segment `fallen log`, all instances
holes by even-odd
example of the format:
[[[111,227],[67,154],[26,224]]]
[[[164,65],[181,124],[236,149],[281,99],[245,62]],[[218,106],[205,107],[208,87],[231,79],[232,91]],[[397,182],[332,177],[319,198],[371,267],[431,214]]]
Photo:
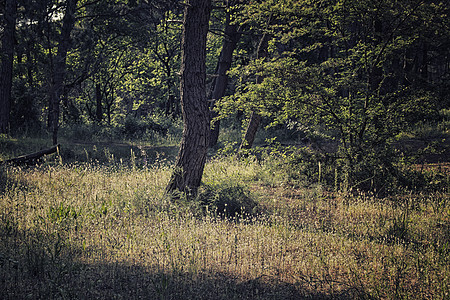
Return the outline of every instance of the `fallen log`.
[[[26,163],[37,160],[38,159],[46,155],[53,154],[51,153],[59,152],[60,146],[59,144],[40,151],[10,159],[4,161],[0,161],[0,165],[5,164],[13,163],[16,164]]]

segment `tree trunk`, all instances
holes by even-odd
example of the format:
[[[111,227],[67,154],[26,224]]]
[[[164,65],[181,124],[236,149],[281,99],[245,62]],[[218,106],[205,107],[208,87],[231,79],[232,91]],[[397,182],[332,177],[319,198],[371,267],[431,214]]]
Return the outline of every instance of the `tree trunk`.
[[[257,112],[253,111],[250,118],[244,137],[244,138],[239,148],[239,152],[244,149],[249,149],[252,147],[256,134],[256,133],[261,122],[261,117]]]
[[[1,57],[0,100],[0,133],[8,133],[9,129],[9,122],[11,106],[11,98],[12,76],[13,67],[14,45],[14,37],[16,18],[17,5],[15,0],[6,0],[4,16],[5,20],[5,26],[3,32],[1,53]]]
[[[206,43],[211,7],[211,0],[188,0],[185,4],[183,27],[182,45],[181,78],[180,90],[182,111],[184,126],[182,140],[174,171],[166,190],[170,195],[179,191],[189,195],[195,195],[200,185],[207,154],[209,135],[209,111],[206,99]]]
[[[369,92],[375,95],[379,95],[380,91],[379,92],[381,81],[382,83],[383,71],[382,67],[378,65],[378,61],[375,61],[371,68],[368,80],[369,80],[369,87],[370,91]],[[381,21],[377,18],[376,18],[374,22],[374,29],[373,27],[375,39],[374,40],[374,46],[379,46],[382,42],[383,25]]]
[[[98,83],[95,84],[96,96],[96,119],[98,123],[101,123],[103,118],[103,111],[102,107],[103,101],[102,93],[100,84]]]
[[[424,41],[422,47],[422,57],[420,69],[420,75],[424,82],[425,80],[425,83],[428,79],[428,45],[426,41]]]
[[[0,165],[11,163],[19,164],[26,163],[34,162],[43,156],[58,152],[59,152],[60,145],[55,145],[50,148],[26,155],[21,156],[3,161],[0,161]]]
[[[49,124],[52,135],[53,144],[57,144],[57,137],[59,124],[60,104],[60,98],[62,94],[64,86],[64,79],[66,71],[66,59],[67,53],[70,48],[71,41],[70,40],[70,35],[75,23],[75,13],[78,0],[67,0],[65,13],[63,21],[57,52],[55,59],[54,68],[52,76],[52,85],[50,89],[49,110]]]
[[[33,58],[31,52],[31,48],[33,45],[31,41],[29,40],[27,41],[26,52],[26,57],[27,61],[26,65],[27,69],[27,74],[28,84],[31,89],[34,85],[33,68],[35,64],[34,65]]]
[[[249,123],[245,133],[244,138],[239,148],[238,153],[243,149],[249,149],[252,147],[257,131],[262,119],[260,115],[254,110],[251,115]],[[267,51],[269,38],[268,34],[264,33],[257,48],[257,58],[267,57]],[[256,78],[256,83],[258,84],[262,83],[263,78],[259,74]]]
[[[217,70],[217,76],[214,81],[214,88],[211,97],[211,108],[210,115],[212,120],[219,114],[214,110],[215,102],[224,96],[228,82],[227,71],[230,69],[232,61],[232,56],[239,38],[239,34],[237,32],[237,25],[233,24],[230,24],[230,13],[227,13],[226,18],[225,35],[222,48],[219,59]],[[219,133],[220,124],[220,120],[216,120],[212,126],[210,136],[210,141],[209,146],[213,147],[217,144]]]

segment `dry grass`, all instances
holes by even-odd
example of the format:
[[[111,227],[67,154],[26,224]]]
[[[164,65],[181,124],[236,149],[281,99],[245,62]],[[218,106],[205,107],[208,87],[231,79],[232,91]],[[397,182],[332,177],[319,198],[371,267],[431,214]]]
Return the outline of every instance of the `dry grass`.
[[[162,196],[171,170],[163,165],[148,169],[94,167],[90,165],[68,166],[51,166],[27,169],[9,169],[5,187],[0,199],[0,295],[6,299],[300,299],[407,298],[448,299],[450,278],[450,200],[446,192],[378,200],[365,195],[347,196],[326,193],[320,186],[295,190],[281,186],[283,176],[266,172],[264,166],[250,160],[242,162],[229,159],[216,159],[208,163],[205,172],[204,183],[214,187],[225,183],[242,185],[251,190],[251,195],[258,204],[254,215],[242,217],[237,221],[215,217],[213,212],[206,214],[194,203],[181,200],[175,203]]]

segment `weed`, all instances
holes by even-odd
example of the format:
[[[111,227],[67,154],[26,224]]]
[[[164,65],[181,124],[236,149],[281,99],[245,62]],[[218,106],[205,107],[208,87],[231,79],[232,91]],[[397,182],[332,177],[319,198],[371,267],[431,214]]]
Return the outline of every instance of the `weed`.
[[[181,197],[175,201],[164,196],[164,189],[170,177],[170,169],[162,159],[143,168],[139,164],[139,152],[135,151],[134,165],[125,160],[131,153],[128,147],[124,157],[114,156],[113,165],[103,165],[98,162],[70,164],[49,163],[42,167],[7,169],[7,183],[0,197],[0,277],[2,297],[15,299],[36,298],[136,299],[141,298],[164,299],[216,299],[387,298],[420,298],[447,299],[450,282],[449,218],[450,204],[446,190],[413,192],[381,199],[372,194],[357,192],[346,194],[333,192],[336,170],[327,170],[328,163],[321,161],[320,178],[318,164],[310,163],[314,170],[302,170],[312,174],[315,184],[302,184],[292,178],[298,170],[287,176],[283,162],[269,152],[258,157],[250,155],[239,160],[232,157],[214,157],[205,166],[204,182],[196,201]],[[98,147],[93,156],[113,157]],[[331,189],[324,183],[331,179]]]

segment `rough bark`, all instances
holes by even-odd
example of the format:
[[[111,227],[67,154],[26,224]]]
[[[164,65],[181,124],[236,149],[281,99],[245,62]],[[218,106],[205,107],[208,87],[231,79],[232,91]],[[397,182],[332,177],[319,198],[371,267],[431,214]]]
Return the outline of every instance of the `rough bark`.
[[[59,124],[60,104],[60,99],[63,92],[66,69],[66,57],[71,45],[70,35],[75,23],[75,13],[78,0],[67,0],[66,9],[63,21],[57,52],[54,63],[54,67],[52,77],[52,83],[50,88],[49,103],[49,124],[52,135],[53,144],[57,144],[57,137]]]
[[[8,133],[11,105],[11,98],[12,76],[13,66],[14,44],[14,37],[16,18],[17,5],[15,0],[6,0],[5,5],[5,12],[4,16],[5,20],[5,25],[2,39],[1,56],[0,98],[0,133]]]
[[[181,80],[180,89],[182,112],[184,124],[183,135],[179,152],[175,166],[175,170],[170,180],[166,190],[168,193],[173,194],[178,191],[187,194],[196,194],[197,190],[200,185],[207,153],[209,138],[209,111],[206,99],[206,40],[211,7],[211,0],[188,0],[185,5],[183,25],[182,44]]]
[[[245,133],[244,138],[240,145],[238,153],[239,153],[244,149],[249,149],[252,147],[257,131],[262,119],[258,112],[253,111],[251,115],[249,123]],[[257,58],[262,58],[267,56],[267,52],[269,37],[270,36],[264,33],[257,48]],[[259,84],[261,83],[263,79],[261,76],[256,76],[256,83]]]

